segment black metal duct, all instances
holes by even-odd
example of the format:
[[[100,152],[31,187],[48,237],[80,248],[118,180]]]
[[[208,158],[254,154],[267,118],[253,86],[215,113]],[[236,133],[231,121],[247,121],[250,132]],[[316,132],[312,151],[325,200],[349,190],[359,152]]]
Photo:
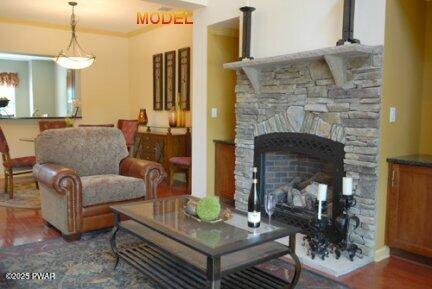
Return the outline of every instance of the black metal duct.
[[[344,0],[344,9],[343,24],[342,39],[340,39],[337,43],[338,46],[344,45],[346,42],[355,43],[360,43],[360,40],[356,39],[354,39],[354,28],[355,6],[355,0]]]
[[[243,13],[243,25],[242,46],[242,53],[241,60],[246,59],[253,59],[250,54],[251,44],[251,36],[252,16],[252,12],[256,10],[255,9],[254,7],[244,6],[246,7],[241,7],[240,9]]]

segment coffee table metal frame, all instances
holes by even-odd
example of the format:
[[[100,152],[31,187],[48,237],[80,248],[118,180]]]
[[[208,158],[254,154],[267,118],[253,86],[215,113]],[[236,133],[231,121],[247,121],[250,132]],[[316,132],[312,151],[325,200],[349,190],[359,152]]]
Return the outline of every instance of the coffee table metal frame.
[[[222,288],[269,289],[292,289],[297,285],[301,271],[301,264],[295,252],[296,244],[295,240],[296,234],[300,231],[290,226],[272,233],[268,233],[215,248],[211,248],[205,245],[153,221],[144,221],[137,218],[122,209],[123,205],[111,206],[115,216],[115,223],[110,241],[112,250],[116,257],[114,270],[118,264],[120,259],[131,265],[148,277],[152,278],[164,288],[193,288],[218,289]],[[269,244],[276,245],[275,240],[288,236],[293,241],[271,254],[255,259],[250,255],[250,259],[238,266],[221,271],[221,258],[243,250],[250,250],[251,255],[259,245]],[[206,257],[207,265],[204,271],[183,258],[176,256],[157,242],[146,236],[151,231],[200,253]],[[294,273],[291,281],[287,282],[255,267],[257,265],[289,254],[294,262]],[[117,247],[116,237],[119,230],[125,231],[139,238],[144,243],[121,249]],[[125,217],[131,220],[122,221]],[[171,197],[166,199],[172,199],[181,197]]]

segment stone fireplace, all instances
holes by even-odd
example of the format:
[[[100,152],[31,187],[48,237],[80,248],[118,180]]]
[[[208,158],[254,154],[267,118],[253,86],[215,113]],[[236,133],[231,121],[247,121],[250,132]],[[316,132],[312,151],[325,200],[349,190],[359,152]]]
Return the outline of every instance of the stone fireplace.
[[[262,192],[277,191],[281,197],[276,213],[277,217],[288,222],[293,219],[306,231],[308,218],[316,218],[311,202],[314,182],[328,183],[331,193],[326,214],[333,217],[340,213],[336,200],[341,195],[342,177],[346,175],[353,178],[357,206],[351,209],[360,219],[361,225],[350,238],[358,245],[366,256],[373,256],[375,249],[375,223],[378,167],[379,124],[381,112],[382,60],[383,47],[373,47],[355,44],[273,57],[225,64],[225,68],[237,70],[236,131],[236,166],[235,170],[236,186],[235,200],[237,209],[246,210],[252,179],[252,166],[258,166]],[[284,196],[284,191],[288,191],[290,187],[296,190]],[[291,214],[300,214],[302,218],[293,218]]]

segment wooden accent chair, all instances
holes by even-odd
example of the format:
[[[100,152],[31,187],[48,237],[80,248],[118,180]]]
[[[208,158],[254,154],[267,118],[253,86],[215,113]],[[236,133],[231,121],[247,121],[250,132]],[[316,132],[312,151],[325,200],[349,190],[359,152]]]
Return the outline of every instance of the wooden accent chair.
[[[35,164],[36,160],[35,156],[30,156],[15,158],[10,158],[9,147],[7,141],[3,132],[0,127],[0,151],[2,155],[3,164],[4,170],[5,183],[4,188],[4,192],[8,194],[10,199],[13,199],[14,189],[13,177],[16,175],[28,174],[32,172],[33,167]],[[36,186],[38,189],[38,185],[36,181]]]
[[[39,126],[40,132],[42,132],[48,129],[55,129],[66,128],[67,126],[67,124],[65,120],[48,121],[42,120],[43,121],[39,121]]]
[[[136,135],[138,131],[138,128],[139,124],[138,120],[126,120],[120,119],[117,124],[117,128],[121,130],[125,138],[127,147],[130,154],[132,155],[132,151],[134,146]]]
[[[79,127],[113,127],[116,125],[112,124],[94,124],[96,125],[90,124],[80,124]]]
[[[124,138],[121,132],[115,128],[77,128],[48,130],[38,135],[35,141],[35,147],[37,163],[34,167],[33,172],[35,179],[39,181],[40,189],[42,218],[48,223],[60,230],[66,241],[72,241],[80,238],[81,233],[94,230],[110,227],[114,225],[114,215],[109,206],[128,202],[155,198],[157,186],[165,178],[166,174],[162,166],[157,163],[133,158],[129,156]]]
[[[190,157],[173,157],[169,159],[170,165],[170,186],[174,185],[173,184],[174,177],[175,173],[180,171],[186,173],[187,184],[188,188],[188,193],[191,194],[191,176],[192,162],[192,158]]]

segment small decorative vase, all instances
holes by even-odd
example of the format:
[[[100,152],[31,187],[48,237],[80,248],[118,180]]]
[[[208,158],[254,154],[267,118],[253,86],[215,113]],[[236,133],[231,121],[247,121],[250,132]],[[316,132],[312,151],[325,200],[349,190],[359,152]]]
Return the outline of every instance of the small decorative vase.
[[[148,121],[147,112],[146,114],[146,109],[140,109],[139,115],[138,117],[138,121],[140,125],[147,125]]]
[[[169,118],[168,116],[169,126],[172,127],[177,127],[177,113],[175,108],[171,108],[169,112]]]

